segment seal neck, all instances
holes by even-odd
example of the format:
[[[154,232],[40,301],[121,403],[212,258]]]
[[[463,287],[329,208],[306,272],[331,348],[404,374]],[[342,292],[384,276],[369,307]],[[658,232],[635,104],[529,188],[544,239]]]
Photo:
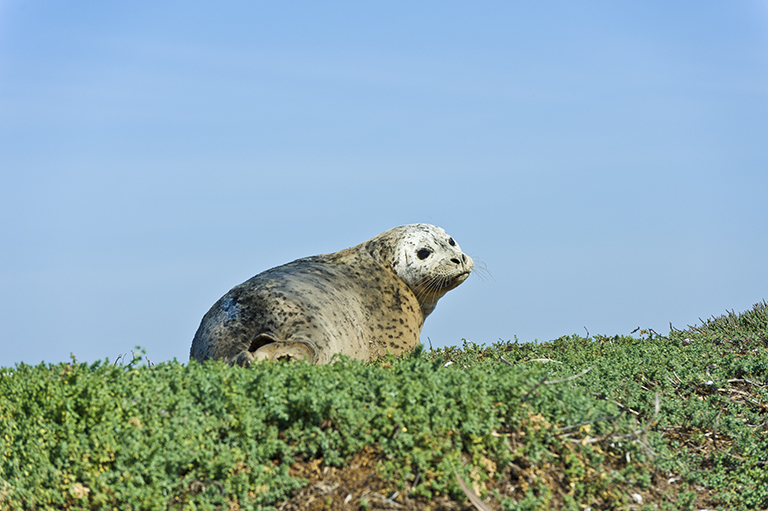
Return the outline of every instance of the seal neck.
[[[434,301],[428,303],[424,303],[420,305],[422,313],[424,320],[427,316],[433,312],[436,307],[437,301],[438,300],[434,300]]]

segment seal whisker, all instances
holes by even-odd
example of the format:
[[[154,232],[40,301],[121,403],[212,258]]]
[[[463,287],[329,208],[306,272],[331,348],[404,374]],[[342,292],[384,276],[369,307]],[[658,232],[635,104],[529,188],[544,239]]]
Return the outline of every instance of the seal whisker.
[[[473,269],[473,273],[475,273],[481,281],[485,281],[486,276],[495,282],[495,279],[490,271],[487,267],[486,263],[482,261],[475,261],[475,265]]]

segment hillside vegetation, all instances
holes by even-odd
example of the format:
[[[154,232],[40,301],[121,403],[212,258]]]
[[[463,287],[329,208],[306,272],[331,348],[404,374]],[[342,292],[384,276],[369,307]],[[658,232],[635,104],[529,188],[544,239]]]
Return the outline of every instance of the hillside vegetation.
[[[300,363],[261,363],[246,369],[215,363],[149,363],[140,356],[125,364],[108,362],[20,366],[0,369],[0,509],[139,509],[276,509],[287,510],[392,509],[457,510],[712,509],[747,510],[768,509],[768,307],[764,301],[743,314],[730,313],[663,336],[643,330],[633,336],[572,336],[541,344],[506,342],[487,347],[470,344],[362,364],[344,359],[326,367]]]

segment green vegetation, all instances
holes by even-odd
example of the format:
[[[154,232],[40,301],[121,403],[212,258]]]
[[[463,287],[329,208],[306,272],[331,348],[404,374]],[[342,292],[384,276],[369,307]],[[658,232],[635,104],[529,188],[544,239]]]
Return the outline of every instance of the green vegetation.
[[[107,362],[27,366],[0,369],[0,508],[5,509],[303,509],[383,509],[386,501],[403,509],[426,509],[440,501],[444,509],[471,509],[455,473],[493,509],[514,510],[565,509],[707,509],[751,510],[768,508],[768,307],[764,301],[743,314],[730,313],[665,337],[643,330],[638,337],[572,336],[541,344],[507,342],[488,347],[471,344],[364,364],[343,359],[332,365],[263,363],[244,370],[219,363],[146,365],[138,355],[127,366]],[[336,486],[319,484],[334,474],[346,474]]]

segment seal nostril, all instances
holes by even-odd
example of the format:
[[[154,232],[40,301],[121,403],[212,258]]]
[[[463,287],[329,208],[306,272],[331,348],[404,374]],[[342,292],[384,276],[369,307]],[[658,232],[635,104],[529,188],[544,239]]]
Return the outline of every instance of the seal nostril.
[[[456,258],[452,258],[451,261],[456,264],[461,264],[461,261],[460,260]]]
[[[466,255],[462,254],[462,261],[465,262],[466,262]]]

